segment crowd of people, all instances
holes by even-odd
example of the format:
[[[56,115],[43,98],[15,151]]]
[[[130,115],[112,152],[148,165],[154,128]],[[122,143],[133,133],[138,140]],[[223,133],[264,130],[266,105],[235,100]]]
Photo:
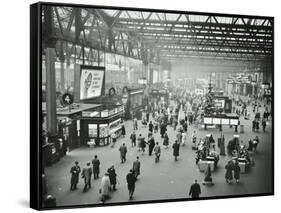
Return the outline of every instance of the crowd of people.
[[[203,97],[192,94],[179,90],[174,94],[172,104],[164,104],[156,110],[144,112],[140,122],[137,118],[133,118],[132,123],[132,132],[129,132],[129,143],[122,142],[118,150],[120,154],[120,160],[121,164],[126,164],[128,151],[136,148],[141,156],[146,155],[146,147],[148,156],[154,156],[155,163],[159,163],[161,159],[161,152],[169,152],[171,146],[171,155],[175,162],[179,160],[181,147],[185,147],[190,140],[190,147],[194,149],[195,157],[195,164],[199,163],[200,160],[205,161],[212,159],[214,160],[214,168],[218,166],[219,158],[216,148],[224,149],[224,143],[216,147],[216,140],[212,134],[210,134],[200,139],[197,134],[195,124],[201,121],[203,113],[202,108]],[[256,153],[258,145],[260,141],[258,136],[254,137],[256,138],[248,140],[248,144],[244,144],[242,140],[233,139],[229,141],[226,147],[230,158],[225,165],[225,179],[227,183],[231,183],[233,179],[239,184],[241,169],[239,163],[239,159],[245,159],[247,165],[252,165],[253,161],[249,153]],[[77,190],[77,186],[80,176],[84,181],[83,193],[89,191],[92,186],[91,182],[100,178],[100,161],[96,154],[91,162],[87,162],[82,170],[77,160],[70,169],[71,177],[70,191]],[[113,164],[106,171],[101,178],[100,189],[100,198],[102,202],[108,200],[116,189],[117,182],[117,173]],[[125,177],[119,177],[125,179],[127,184],[129,199],[132,200],[134,195],[136,183],[140,174],[141,168],[141,162],[139,156],[135,156],[132,166]],[[264,132],[266,131],[266,127],[270,114],[266,106],[262,117],[261,114],[261,104],[255,101],[252,102],[254,118],[253,123],[253,132],[258,133],[260,121]],[[238,101],[237,104],[234,102],[233,110],[240,116],[244,116],[248,120],[250,114],[249,103]],[[195,199],[199,198],[201,194],[201,187],[197,180],[190,186],[188,195]],[[204,172],[203,185],[214,185],[211,166],[209,163]],[[118,140],[117,135],[113,133],[111,139],[113,148],[117,145]],[[126,134],[125,127],[123,124],[121,134],[124,138]],[[154,135],[159,134],[161,139],[157,142]],[[147,135],[143,133],[142,129],[147,129]],[[174,132],[173,136],[169,135],[170,130]],[[191,132],[189,129],[191,125],[194,125]],[[130,150],[127,146],[131,146]]]

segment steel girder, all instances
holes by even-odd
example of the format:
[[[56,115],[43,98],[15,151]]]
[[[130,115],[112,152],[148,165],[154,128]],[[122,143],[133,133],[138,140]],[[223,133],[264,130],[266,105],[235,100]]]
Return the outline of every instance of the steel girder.
[[[91,60],[93,50],[99,50],[105,52],[115,53],[149,62],[157,62],[164,60],[175,58],[195,58],[202,59],[225,60],[232,61],[232,59],[240,61],[261,61],[266,57],[272,57],[273,37],[273,19],[262,17],[245,18],[241,16],[226,17],[227,21],[221,16],[206,15],[198,16],[187,14],[179,14],[172,20],[168,18],[169,14],[154,12],[147,13],[146,16],[141,12],[119,10],[113,15],[108,13],[108,11],[99,9],[85,9],[62,7],[53,7],[54,19],[54,32],[52,36],[63,42],[72,43],[75,47],[80,46],[84,53],[79,55],[85,55]],[[65,48],[65,52],[66,56],[72,56],[75,48]],[[89,49],[88,52],[84,50],[85,46]],[[195,19],[199,17],[200,21]],[[136,14],[140,15],[136,18]],[[62,45],[66,47],[70,45]]]

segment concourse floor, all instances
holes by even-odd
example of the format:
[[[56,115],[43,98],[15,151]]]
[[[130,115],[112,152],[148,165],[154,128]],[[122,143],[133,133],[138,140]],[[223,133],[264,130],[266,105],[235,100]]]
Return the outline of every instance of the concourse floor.
[[[185,147],[180,147],[180,154],[179,161],[174,161],[171,145],[176,138],[176,133],[171,126],[168,127],[168,134],[170,138],[170,147],[166,150],[162,145],[163,141],[160,137],[159,133],[154,135],[156,141],[160,143],[162,151],[160,161],[157,165],[154,161],[154,156],[148,156],[148,149],[143,156],[136,147],[132,148],[130,142],[129,136],[132,130],[132,121],[125,121],[126,132],[126,136],[118,139],[115,147],[111,149],[111,146],[92,148],[81,147],[70,152],[57,163],[46,169],[46,173],[48,185],[48,193],[56,197],[58,206],[91,204],[100,203],[100,198],[99,191],[101,178],[98,180],[92,180],[92,187],[88,192],[84,193],[82,191],[84,184],[80,177],[77,191],[70,191],[70,169],[76,160],[80,162],[81,169],[85,166],[86,162],[92,160],[93,156],[97,154],[101,162],[101,177],[111,165],[114,165],[117,173],[117,191],[113,192],[110,199],[105,203],[120,202],[129,202],[126,179],[126,175],[131,168],[136,156],[140,156],[141,168],[141,173],[137,182],[134,197],[134,201],[158,200],[164,199],[187,198],[190,186],[196,178],[201,185],[202,197],[267,193],[271,193],[272,187],[272,135],[272,125],[270,121],[265,132],[253,133],[251,128],[252,114],[250,120],[240,119],[241,123],[245,125],[245,133],[240,133],[240,140],[246,142],[258,135],[260,139],[260,143],[258,147],[258,153],[252,156],[255,162],[255,165],[248,174],[241,174],[240,183],[227,184],[224,179],[225,173],[225,164],[231,158],[228,156],[220,156],[218,167],[212,174],[214,186],[204,186],[201,184],[204,177],[204,173],[200,172],[195,162],[195,152],[191,148],[191,134],[195,129],[197,133],[197,138],[202,138],[207,134],[212,133],[217,145],[217,138],[221,136],[221,132],[217,129],[206,130],[199,130],[193,126],[189,126],[188,131],[188,141]],[[127,161],[122,165],[118,149],[124,143],[128,146]],[[222,135],[223,133],[227,144],[233,137],[235,128],[223,127]],[[136,133],[141,133],[147,137],[148,128],[141,127]]]

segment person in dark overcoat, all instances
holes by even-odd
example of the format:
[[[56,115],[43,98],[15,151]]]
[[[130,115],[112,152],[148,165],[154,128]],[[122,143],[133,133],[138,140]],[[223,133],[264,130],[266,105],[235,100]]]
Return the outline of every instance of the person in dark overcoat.
[[[82,178],[84,178],[84,183],[85,183],[84,187],[83,192],[86,192],[90,187],[91,189],[91,183],[92,169],[90,165],[90,162],[87,163],[85,169],[84,167],[81,176],[82,174]]]
[[[186,121],[184,121],[183,125],[182,125],[184,133],[185,132],[187,132],[188,126]]]
[[[162,138],[163,138],[167,130],[166,126],[163,122],[163,124],[161,124],[160,129],[160,133]]]
[[[198,199],[200,196],[201,192],[201,188],[199,184],[198,185],[197,180],[195,180],[195,181],[191,186],[189,192],[189,196],[190,196],[194,199]]]
[[[75,165],[72,167],[70,171],[71,175],[71,185],[70,190],[75,190],[77,187],[77,185],[79,181],[79,175],[81,171],[81,169],[79,165],[78,161],[75,161]]]
[[[133,170],[131,169],[127,175],[126,177],[127,183],[129,193],[129,197],[131,201],[133,199],[133,195],[135,190],[135,183],[137,179],[136,178],[134,174],[133,175]]]
[[[113,164],[107,171],[109,175],[110,183],[113,191],[116,191],[116,187],[117,179],[116,180],[117,175],[114,167]]]
[[[167,133],[165,133],[163,143],[164,147],[165,145],[167,149],[168,148],[169,142],[169,138]]]
[[[93,161],[92,159],[92,163],[93,169],[94,179],[98,179],[99,178],[100,166],[100,162],[97,155],[95,155]]]
[[[151,136],[148,141],[148,149],[149,147],[148,152],[149,156],[153,155],[152,154],[152,152],[155,146],[155,141],[153,136]]]
[[[132,169],[134,174],[136,178],[137,180],[137,178],[140,174],[140,169],[141,163],[140,165],[139,157],[137,156],[135,161],[133,163],[133,168]]]
[[[173,156],[175,157],[175,161],[177,161],[177,158],[179,155],[180,144],[176,141],[178,140],[176,140],[172,147],[173,149]]]
[[[255,118],[252,122],[252,131],[255,132],[256,128],[256,123]]]
[[[233,173],[232,175],[233,167],[234,167],[233,164],[232,160],[230,161],[229,161],[225,167],[226,170],[225,177],[227,183],[231,183],[231,182],[233,178]]]
[[[236,160],[234,166],[234,178],[236,181],[236,183],[238,183],[240,179],[240,168],[238,160]]]
[[[119,149],[120,153],[121,163],[123,163],[127,160],[126,159],[127,148],[124,142],[122,146],[121,145]]]
[[[153,132],[153,126],[152,121],[150,121],[148,126],[149,132]]]
[[[130,136],[132,147],[136,146],[136,136],[135,131],[133,131]]]
[[[263,132],[265,132],[266,124],[267,126],[265,119],[263,117],[262,122]]]
[[[121,127],[121,133],[124,138],[126,134],[125,127],[123,124]]]

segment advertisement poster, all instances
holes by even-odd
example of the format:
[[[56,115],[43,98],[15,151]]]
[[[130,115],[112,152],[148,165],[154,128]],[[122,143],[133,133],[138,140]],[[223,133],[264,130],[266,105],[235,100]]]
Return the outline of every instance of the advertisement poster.
[[[105,70],[92,68],[81,68],[80,85],[80,99],[87,99],[101,96],[102,95],[102,91],[104,79],[104,74]]]

